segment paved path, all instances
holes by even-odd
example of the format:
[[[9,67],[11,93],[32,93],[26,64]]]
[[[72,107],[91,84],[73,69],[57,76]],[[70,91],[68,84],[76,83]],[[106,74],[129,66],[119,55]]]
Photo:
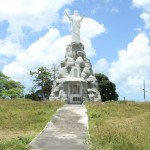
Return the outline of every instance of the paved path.
[[[29,150],[87,150],[88,148],[87,144],[88,132],[88,118],[86,113],[86,109],[84,105],[74,104],[66,104],[56,112],[56,113],[51,121],[47,123],[46,127],[43,130],[35,139],[33,139],[29,145]]]

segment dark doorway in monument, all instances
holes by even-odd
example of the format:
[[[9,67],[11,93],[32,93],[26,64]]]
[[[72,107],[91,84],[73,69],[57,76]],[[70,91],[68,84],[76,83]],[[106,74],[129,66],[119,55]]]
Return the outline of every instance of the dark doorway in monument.
[[[69,97],[68,102],[70,104],[82,104],[83,102],[83,98],[82,94],[83,88],[82,84],[78,83],[70,83],[68,87],[68,90],[69,94],[68,92]]]

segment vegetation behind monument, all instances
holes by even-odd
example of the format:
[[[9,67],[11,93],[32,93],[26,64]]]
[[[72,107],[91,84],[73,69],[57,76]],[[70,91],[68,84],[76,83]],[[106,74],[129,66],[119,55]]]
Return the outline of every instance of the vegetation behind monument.
[[[51,71],[47,68],[42,66],[43,67],[36,68],[38,69],[34,71],[30,71],[30,74],[33,79],[33,86],[30,91],[31,93],[26,95],[26,98],[29,98],[33,100],[41,100],[48,99],[51,91],[52,86],[52,82],[53,82],[51,78],[52,76],[52,75]]]
[[[52,71],[45,67],[39,67],[34,71],[30,71],[30,74],[33,80],[33,86],[30,91],[30,93],[26,95],[26,98],[29,98],[33,100],[39,100],[48,99],[49,95],[50,95],[53,82],[53,76],[55,76]],[[12,80],[11,78],[4,74],[0,71],[0,98],[20,98],[24,96],[24,91],[23,91],[25,87],[19,82]],[[104,75],[99,73],[100,74],[95,74],[96,78],[98,82],[98,89],[101,95],[102,99],[102,101],[114,100],[118,100],[118,95],[116,91],[116,87],[115,84],[110,81],[108,77]]]
[[[0,71],[0,98],[9,99],[16,98],[20,98],[24,96],[23,90],[25,87],[19,82],[13,80],[9,77],[4,74]]]
[[[95,74],[96,78],[98,82],[98,89],[101,95],[102,101],[115,100],[115,101],[118,100],[118,95],[116,91],[116,85],[112,82],[110,81],[108,77],[100,73],[99,74]]]
[[[31,93],[26,95],[26,98],[29,98],[35,100],[39,100],[48,99],[49,95],[50,95],[53,82],[53,72],[48,69],[49,68],[44,67],[40,67],[36,69],[38,70],[32,71],[30,71],[30,75],[33,77],[33,81],[34,85],[31,89]],[[118,100],[118,95],[116,91],[116,87],[115,84],[110,81],[108,77],[104,75],[99,73],[100,74],[95,74],[96,78],[98,82],[98,89],[101,95],[102,99],[102,101],[115,100],[115,101]]]

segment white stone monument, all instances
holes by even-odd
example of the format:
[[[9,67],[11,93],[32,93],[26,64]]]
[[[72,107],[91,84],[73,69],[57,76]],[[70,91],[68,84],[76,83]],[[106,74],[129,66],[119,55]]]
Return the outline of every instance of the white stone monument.
[[[75,11],[73,16],[70,16],[66,11],[66,14],[71,22],[72,36],[72,42],[66,48],[65,61],[64,59],[61,63],[61,67],[59,70],[59,74],[55,81],[54,81],[51,94],[49,98],[51,100],[62,99],[66,101],[68,103],[81,103],[85,100],[96,101],[100,101],[101,99],[100,92],[99,94],[97,81],[94,75],[92,70],[92,66],[89,59],[87,58],[84,50],[84,46],[81,42],[80,35],[80,24],[84,17],[80,17],[77,11]]]

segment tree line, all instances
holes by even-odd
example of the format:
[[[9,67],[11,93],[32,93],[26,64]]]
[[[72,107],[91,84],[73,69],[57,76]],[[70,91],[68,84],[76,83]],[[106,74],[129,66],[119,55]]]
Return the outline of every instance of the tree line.
[[[17,97],[21,98],[24,97],[24,89],[25,87],[19,82],[13,80],[9,77],[5,75],[5,74],[0,71],[0,98],[7,99],[19,98]]]
[[[53,71],[48,69],[48,68],[42,66],[42,67],[37,68],[35,71],[30,71],[29,73],[32,79],[33,85],[29,91],[29,93],[24,95],[24,89],[25,87],[19,82],[12,80],[11,78],[4,74],[0,71],[0,98],[9,99],[17,98],[21,98],[23,97],[28,99],[37,100],[44,100],[48,99],[51,92],[52,84],[56,77],[56,70],[57,70],[54,65]],[[108,77],[103,74],[99,73],[100,74],[95,74],[98,84],[98,89],[101,95],[102,101],[115,100],[115,101],[118,100],[118,95],[116,91],[116,85],[112,82],[110,81]]]

